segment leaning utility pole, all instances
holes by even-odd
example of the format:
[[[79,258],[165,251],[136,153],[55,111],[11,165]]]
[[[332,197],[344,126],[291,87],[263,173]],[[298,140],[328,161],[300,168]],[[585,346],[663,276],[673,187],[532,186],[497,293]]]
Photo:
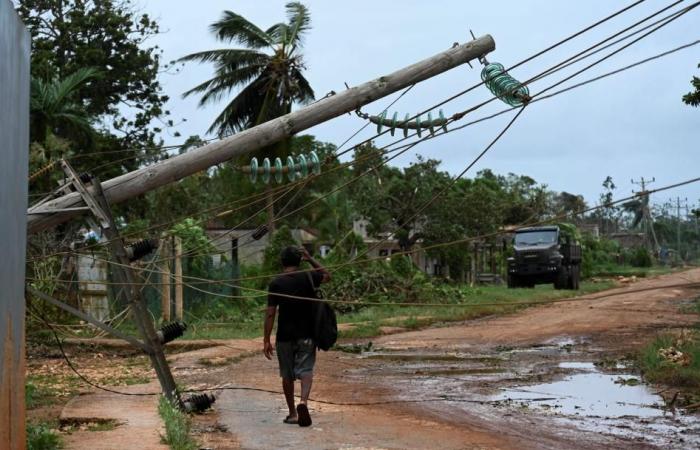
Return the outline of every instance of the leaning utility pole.
[[[462,45],[458,45],[440,53],[385,76],[322,99],[299,110],[191,151],[109,180],[102,184],[108,204],[115,204],[135,197],[236,157],[250,153],[326,121],[357,109],[376,100],[475,59],[481,58],[495,49],[495,42],[489,34]],[[80,195],[76,193],[69,193],[43,203],[28,210],[28,233],[35,233],[60,224],[81,213],[84,204]]]

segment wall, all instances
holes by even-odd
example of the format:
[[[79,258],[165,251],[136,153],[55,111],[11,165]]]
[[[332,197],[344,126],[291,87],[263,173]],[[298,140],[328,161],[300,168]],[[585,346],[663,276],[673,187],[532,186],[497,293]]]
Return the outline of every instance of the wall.
[[[0,263],[0,377],[0,449],[25,449],[24,366],[24,289],[25,267],[28,153],[29,97],[29,73],[30,39],[28,33],[17,16],[9,0],[0,0],[0,248],[3,254]]]

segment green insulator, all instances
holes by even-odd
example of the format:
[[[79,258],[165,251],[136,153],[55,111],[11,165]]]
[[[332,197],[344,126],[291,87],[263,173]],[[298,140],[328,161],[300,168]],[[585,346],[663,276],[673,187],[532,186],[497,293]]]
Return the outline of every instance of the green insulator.
[[[258,161],[256,157],[252,157],[250,164],[250,169],[249,178],[252,183],[255,183],[257,179],[258,165]]]
[[[398,112],[394,112],[391,123],[391,127],[390,132],[391,136],[394,136],[395,130],[397,124]]]
[[[312,165],[312,173],[315,175],[319,175],[321,172],[321,165],[320,160],[316,152],[312,151],[311,151],[309,155]]]
[[[282,160],[278,157],[276,157],[274,162],[274,166],[275,170],[274,174],[275,180],[280,185],[283,181],[283,167]]]
[[[529,91],[528,87],[516,80],[507,73],[502,65],[498,63],[489,63],[483,69],[481,73],[481,77],[488,89],[497,97],[506,103],[512,106],[520,106],[530,101]]]
[[[408,125],[410,117],[409,113],[406,113],[403,125],[404,126],[403,130],[404,138],[407,138],[408,136]]]
[[[262,179],[263,183],[268,184],[269,184],[270,180],[270,170],[271,166],[269,158],[265,157],[263,161],[263,171],[261,179]]]
[[[296,177],[296,168],[294,160],[294,159],[290,154],[287,159],[287,169],[288,167],[287,175],[288,179],[292,182],[295,181]]]
[[[385,109],[380,115],[377,124],[377,134],[381,134],[384,121],[386,120],[387,112]]]
[[[439,112],[439,120],[440,120],[442,124],[442,128],[444,132],[447,132],[447,120],[445,117],[442,109],[440,109]]]
[[[416,132],[419,138],[422,136],[422,132],[421,119],[420,115],[418,115],[415,120],[416,128]]]
[[[299,167],[299,171],[298,176],[301,178],[305,178],[308,174],[308,168],[307,161],[306,157],[302,154],[300,154],[299,156],[298,154]]]
[[[431,112],[428,112],[428,127],[431,135],[434,135],[434,125]]]

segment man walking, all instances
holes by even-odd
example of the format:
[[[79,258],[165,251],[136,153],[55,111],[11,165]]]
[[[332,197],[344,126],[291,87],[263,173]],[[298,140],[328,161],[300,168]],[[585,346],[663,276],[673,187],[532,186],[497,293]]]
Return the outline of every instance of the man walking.
[[[272,359],[273,349],[270,339],[278,306],[279,317],[276,335],[276,348],[284,393],[289,412],[288,416],[284,419],[284,423],[310,426],[312,422],[308,411],[307,402],[312,385],[316,351],[316,344],[313,339],[314,335],[314,302],[293,297],[316,298],[315,289],[322,283],[327,282],[330,278],[329,272],[310,256],[305,248],[287,247],[280,253],[283,272],[269,284],[268,305],[264,325],[264,354],[267,359]],[[295,379],[301,380],[301,400],[295,409],[294,388]],[[300,272],[299,267],[302,260],[309,262],[315,270]]]

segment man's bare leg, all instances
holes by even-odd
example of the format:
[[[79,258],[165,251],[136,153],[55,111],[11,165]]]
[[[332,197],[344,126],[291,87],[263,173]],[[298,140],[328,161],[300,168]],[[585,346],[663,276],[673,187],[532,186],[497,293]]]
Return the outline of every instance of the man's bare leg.
[[[306,404],[309,397],[312,385],[313,379],[313,373],[308,373],[301,376],[301,397],[300,404]]]
[[[289,418],[297,418],[297,413],[295,408],[294,393],[294,379],[289,379],[283,378],[282,382],[285,398],[289,411]]]

